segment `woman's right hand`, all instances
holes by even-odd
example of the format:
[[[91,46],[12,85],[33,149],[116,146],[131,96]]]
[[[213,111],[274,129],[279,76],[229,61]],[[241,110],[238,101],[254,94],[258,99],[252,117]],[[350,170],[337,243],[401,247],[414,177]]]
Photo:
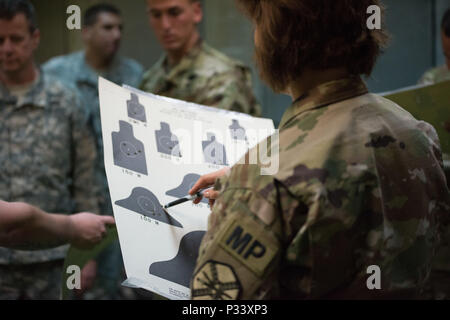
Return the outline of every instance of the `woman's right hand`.
[[[217,179],[225,175],[230,169],[228,167],[215,172],[214,172],[201,176],[189,192],[190,195],[193,195],[201,190],[203,190],[212,187],[215,183]],[[212,209],[215,201],[220,193],[212,189],[204,191],[203,196],[209,200],[209,204]],[[198,204],[202,200],[202,196],[194,200],[194,204]]]

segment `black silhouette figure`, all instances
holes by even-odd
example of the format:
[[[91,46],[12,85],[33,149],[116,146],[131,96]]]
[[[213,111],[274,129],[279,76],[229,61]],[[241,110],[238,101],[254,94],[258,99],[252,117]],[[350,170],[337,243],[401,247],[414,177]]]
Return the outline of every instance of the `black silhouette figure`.
[[[202,142],[203,151],[205,160],[208,163],[219,165],[227,165],[226,151],[224,146],[216,141],[216,137],[211,133],[207,133],[208,140]]]
[[[146,118],[146,114],[144,106],[140,103],[138,97],[135,93],[131,93],[131,99],[127,101],[127,107],[128,115],[129,117],[143,122],[147,122]]]
[[[156,131],[155,134],[158,152],[165,154],[174,156],[178,157],[182,157],[180,150],[178,138],[172,134],[170,129],[170,125],[164,122],[161,122],[161,129]]]
[[[187,234],[182,238],[178,252],[175,258],[168,261],[152,263],[149,268],[149,273],[156,276],[181,285],[185,287],[189,287],[190,280],[193,274],[201,241],[206,231],[196,231]]]
[[[234,119],[233,118],[232,123],[229,127],[231,134],[232,139],[237,140],[242,140],[246,141],[247,139],[246,132],[244,128],[240,126],[239,121]]]
[[[124,121],[119,121],[120,131],[112,133],[113,150],[114,164],[121,167],[146,175],[148,174],[147,169],[144,146],[142,142],[135,138],[133,132],[133,127],[128,123]]]
[[[121,200],[115,202],[115,204],[124,208],[145,216],[176,227],[183,228],[183,226],[177,220],[172,217],[165,211],[163,209],[156,196],[151,192],[144,188],[138,187],[134,188],[131,194],[128,198]]]
[[[172,196],[178,198],[182,198],[188,195],[189,190],[190,190],[199,179],[201,175],[195,174],[187,174],[183,179],[182,183],[177,188],[173,189],[170,190],[166,192],[166,195]],[[209,203],[208,199],[204,198],[203,198],[201,202],[208,204]]]

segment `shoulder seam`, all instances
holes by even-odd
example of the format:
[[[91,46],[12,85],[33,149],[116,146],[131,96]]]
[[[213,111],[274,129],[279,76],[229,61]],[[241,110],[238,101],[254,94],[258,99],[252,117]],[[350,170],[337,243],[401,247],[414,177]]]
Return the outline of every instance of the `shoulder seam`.
[[[224,63],[229,66],[236,67],[241,67],[248,68],[244,63],[227,55],[224,53],[212,47],[207,44],[204,44],[203,48],[206,53],[211,56],[218,59]]]

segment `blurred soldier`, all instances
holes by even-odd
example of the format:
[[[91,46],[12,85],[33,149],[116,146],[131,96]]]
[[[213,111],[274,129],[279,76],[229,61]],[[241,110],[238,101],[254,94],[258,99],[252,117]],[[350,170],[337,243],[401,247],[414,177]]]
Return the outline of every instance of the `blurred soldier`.
[[[10,247],[24,249],[51,248],[70,242],[75,246],[79,248],[88,248],[101,241],[106,233],[106,225],[114,224],[114,218],[107,216],[101,216],[89,213],[81,213],[68,216],[61,214],[49,214],[37,208],[25,203],[8,203],[0,200],[0,245]]]
[[[54,58],[50,60],[43,66],[44,70],[66,81],[78,89],[84,105],[90,115],[90,121],[96,140],[98,157],[96,175],[103,187],[100,198],[100,207],[102,214],[112,215],[112,208],[106,176],[104,165],[102,133],[101,126],[98,91],[98,75],[120,85],[125,84],[135,87],[141,82],[143,70],[142,66],[135,61],[118,55],[122,34],[123,25],[120,11],[115,7],[109,4],[98,4],[91,7],[85,12],[82,33],[85,50],[68,55]],[[106,286],[105,290],[110,292],[107,296],[100,290],[90,298],[113,298],[118,288],[117,284],[122,265],[118,241],[99,257],[99,281],[105,283],[101,286]],[[92,273],[89,278],[95,278],[97,266],[89,263],[83,271]]]
[[[142,66],[135,61],[118,55],[122,34],[123,25],[120,11],[114,6],[107,4],[99,4],[91,7],[85,12],[82,33],[85,50],[64,56],[53,58],[43,65],[44,71],[56,76],[74,86],[78,89],[84,106],[88,111],[95,135],[99,156],[97,173],[101,175],[101,179],[104,187],[101,199],[101,213],[112,214],[111,203],[104,169],[102,136],[98,92],[98,75],[120,85],[125,84],[137,87],[141,81],[143,70]]]
[[[79,101],[72,91],[52,76],[37,68],[34,62],[33,55],[40,42],[40,33],[37,27],[33,6],[26,0],[0,0],[0,164],[0,199],[11,202],[25,202],[43,209],[48,212],[59,212],[67,214],[75,212],[99,212],[98,200],[95,196],[99,192],[94,179],[95,162],[96,154],[94,141],[87,126],[86,116],[82,111]],[[25,299],[59,299],[63,261],[67,248],[61,247],[50,250],[30,252],[9,250],[0,247],[0,298]]]
[[[202,7],[199,0],[147,0],[149,19],[150,24],[153,29],[158,40],[166,53],[150,70],[146,72],[140,88],[145,91],[160,95],[196,103],[249,114],[255,116],[261,116],[260,108],[252,92],[251,75],[250,71],[247,67],[212,48],[201,40],[197,27],[202,19]]]
[[[238,164],[216,182],[215,188],[220,194],[214,205],[191,283],[193,299],[330,299],[411,298],[418,297],[426,282],[437,245],[440,228],[448,219],[450,206],[438,137],[433,127],[415,119],[398,105],[377,95],[370,94],[360,76],[370,75],[386,37],[384,30],[366,29],[367,7],[381,4],[376,0],[344,1],[312,0],[237,0],[255,24],[255,51],[262,78],[277,91],[289,93],[294,101],[285,113],[280,124],[279,141],[271,151],[272,157],[279,156],[279,172],[271,176],[261,174],[262,164]],[[202,177],[190,192],[204,188],[216,179],[213,174]]]
[[[446,59],[446,64],[442,66],[432,69],[426,72],[422,77],[420,81],[421,84],[433,84],[444,81],[450,80],[450,9],[448,9],[444,15],[441,25],[441,35],[443,51],[444,55]]]

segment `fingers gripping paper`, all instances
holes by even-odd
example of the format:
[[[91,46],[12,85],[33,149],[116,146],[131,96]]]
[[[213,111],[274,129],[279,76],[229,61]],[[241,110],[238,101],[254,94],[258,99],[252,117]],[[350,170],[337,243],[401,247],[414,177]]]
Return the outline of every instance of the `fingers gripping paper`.
[[[149,290],[170,299],[190,299],[189,285],[198,255],[198,249],[207,226],[207,219],[210,211],[206,200],[197,205],[188,202],[164,211],[162,205],[186,196],[189,190],[201,175],[209,173],[235,163],[251,148],[274,132],[273,120],[254,118],[244,114],[235,113],[144,93],[132,88],[123,88],[101,78],[99,82],[100,106],[104,147],[105,166],[127,277],[127,284]]]

